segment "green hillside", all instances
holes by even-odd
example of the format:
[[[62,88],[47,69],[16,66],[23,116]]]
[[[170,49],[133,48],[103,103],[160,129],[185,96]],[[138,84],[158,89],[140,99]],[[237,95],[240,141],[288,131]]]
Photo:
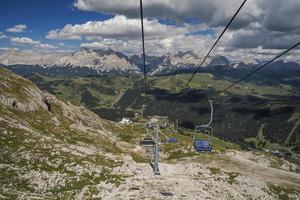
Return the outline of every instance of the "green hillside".
[[[214,101],[215,112],[214,123],[214,133],[217,137],[242,145],[243,148],[255,148],[259,149],[270,148],[287,147],[295,152],[299,152],[300,130],[299,122],[300,104],[299,96],[297,96],[298,86],[288,84],[276,76],[270,76],[268,80],[264,83],[260,81],[251,80],[243,83],[235,87],[227,94],[219,97]],[[145,103],[145,96],[143,93],[143,81],[142,77],[136,76],[76,77],[72,78],[56,77],[47,77],[37,74],[30,77],[40,88],[59,96],[60,98],[78,105],[82,105],[88,108],[103,118],[111,120],[118,121],[124,116],[133,118],[141,112],[142,105]],[[185,88],[186,80],[191,76],[188,74],[182,74],[169,76],[155,77],[149,77],[149,105],[145,115],[159,115],[168,116],[174,122],[178,120],[181,127],[193,129],[196,125],[205,123],[209,118],[209,107],[207,100],[217,92],[222,90],[232,82],[234,77],[227,76],[222,74],[201,73],[197,75],[190,85],[189,89]],[[292,75],[289,80],[293,80]],[[263,130],[260,130],[263,125]]]

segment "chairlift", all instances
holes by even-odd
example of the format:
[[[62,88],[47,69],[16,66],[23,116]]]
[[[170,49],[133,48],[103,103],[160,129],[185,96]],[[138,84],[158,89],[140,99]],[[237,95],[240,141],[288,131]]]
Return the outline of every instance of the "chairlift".
[[[149,146],[153,146],[154,145],[154,141],[150,136],[146,136],[143,140],[140,141],[140,145],[145,147]]]
[[[154,140],[150,137],[149,132],[148,122],[145,127],[146,129],[146,137],[142,140],[140,141],[140,145],[146,147],[153,146],[154,144]]]
[[[209,100],[211,111],[210,120],[207,124],[201,125],[195,127],[195,132],[201,132],[207,135],[208,135],[208,140],[202,140],[196,139],[195,133],[193,136],[193,142],[192,142],[194,147],[197,152],[211,152],[212,148],[211,138],[213,133],[213,128],[210,126],[213,120],[213,104],[212,100]]]
[[[176,137],[173,137],[168,139],[168,143],[177,143],[178,142]]]

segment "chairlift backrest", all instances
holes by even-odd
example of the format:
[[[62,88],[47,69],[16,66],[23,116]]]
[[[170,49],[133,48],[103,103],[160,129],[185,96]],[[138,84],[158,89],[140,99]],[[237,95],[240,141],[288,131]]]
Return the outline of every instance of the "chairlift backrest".
[[[193,145],[197,152],[198,151],[211,151],[212,147],[211,146],[211,136],[213,132],[213,128],[210,125],[212,124],[213,118],[213,104],[212,100],[209,100],[211,110],[210,117],[210,121],[206,124],[200,125],[195,127],[195,131],[198,132],[202,132],[208,135],[209,138],[207,142],[207,140],[200,140],[196,139],[195,134],[193,136]]]

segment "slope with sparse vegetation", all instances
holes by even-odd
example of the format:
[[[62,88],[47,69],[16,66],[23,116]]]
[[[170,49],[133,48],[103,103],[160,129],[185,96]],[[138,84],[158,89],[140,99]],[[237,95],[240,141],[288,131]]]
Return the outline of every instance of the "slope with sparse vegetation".
[[[68,198],[72,198],[78,195],[90,196],[89,192],[98,184],[102,182],[109,182],[117,185],[124,180],[123,174],[112,173],[113,168],[123,163],[113,156],[122,152],[114,145],[116,138],[104,127],[108,127],[110,122],[101,119],[93,113],[82,107],[77,107],[61,101],[54,96],[40,91],[36,86],[29,81],[0,68],[1,85],[0,102],[0,164],[1,172],[0,177],[1,193],[1,197],[7,197],[11,199],[15,199],[22,196],[26,198],[30,196],[37,198],[51,199],[56,196],[63,199]]]

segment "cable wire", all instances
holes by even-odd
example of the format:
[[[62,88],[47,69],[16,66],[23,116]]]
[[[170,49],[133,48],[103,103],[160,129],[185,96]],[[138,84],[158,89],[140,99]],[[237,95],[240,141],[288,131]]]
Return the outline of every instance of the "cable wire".
[[[261,66],[244,76],[240,79],[229,86],[220,92],[215,95],[214,98],[215,98],[221,94],[227,91],[231,88],[233,87],[244,80],[248,78],[258,71],[264,68],[277,59],[290,51],[300,45],[300,42],[299,42],[283,52],[275,57],[271,60]]]
[[[143,64],[144,80],[144,92],[146,96],[146,105],[148,104],[147,95],[147,80],[146,63],[145,47],[144,26],[143,17],[144,19],[143,10],[143,4],[142,0],[140,0],[140,11],[141,21],[142,37],[142,46],[143,54],[142,52]]]
[[[191,77],[188,81],[186,85],[187,86],[189,86],[189,84],[200,69],[210,54],[211,52],[215,47],[223,35],[226,31],[237,15],[240,11],[242,7],[243,7],[247,0],[244,0],[240,7],[238,9],[233,16],[222,32],[211,48],[203,59],[201,63],[195,71]]]

